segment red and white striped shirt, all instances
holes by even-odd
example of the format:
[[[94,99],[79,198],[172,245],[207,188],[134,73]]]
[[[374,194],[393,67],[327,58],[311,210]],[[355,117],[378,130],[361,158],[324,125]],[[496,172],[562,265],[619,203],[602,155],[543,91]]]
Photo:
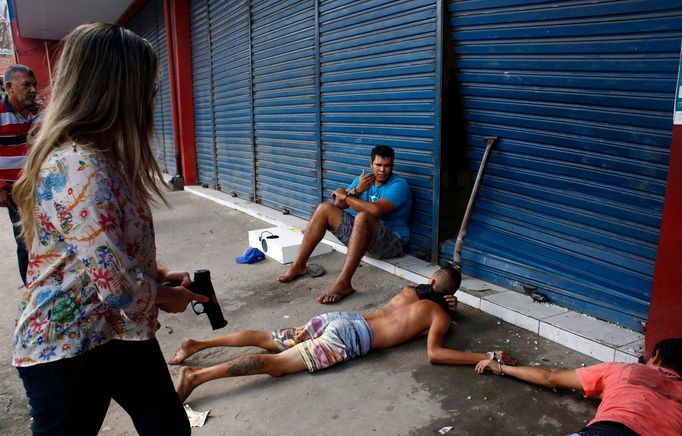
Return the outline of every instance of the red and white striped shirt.
[[[9,102],[7,96],[0,103],[0,188],[12,185],[17,179],[25,161],[25,156],[28,152],[27,135],[30,128],[38,115],[31,112],[27,118],[17,112]]]

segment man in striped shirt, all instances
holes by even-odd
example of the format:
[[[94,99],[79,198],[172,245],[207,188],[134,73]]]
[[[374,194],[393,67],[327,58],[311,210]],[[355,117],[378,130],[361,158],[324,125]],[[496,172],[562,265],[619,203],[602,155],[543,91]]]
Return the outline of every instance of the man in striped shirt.
[[[10,220],[14,224],[18,223],[20,218],[12,198],[11,192],[13,184],[17,179],[24,162],[25,156],[28,150],[27,139],[27,134],[37,115],[36,110],[37,83],[34,73],[29,67],[17,64],[8,67],[4,74],[4,83],[7,95],[0,104],[0,207],[8,207]],[[18,227],[14,226],[13,230],[17,244],[17,255],[20,274],[23,283],[26,283],[26,274],[28,263],[28,254]]]

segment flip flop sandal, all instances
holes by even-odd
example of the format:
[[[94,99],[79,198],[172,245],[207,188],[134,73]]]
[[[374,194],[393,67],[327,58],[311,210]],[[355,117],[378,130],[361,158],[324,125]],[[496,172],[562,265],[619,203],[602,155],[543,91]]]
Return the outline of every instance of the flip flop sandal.
[[[321,265],[317,264],[308,264],[307,266],[308,270],[308,274],[312,277],[319,277],[325,274],[325,270]]]

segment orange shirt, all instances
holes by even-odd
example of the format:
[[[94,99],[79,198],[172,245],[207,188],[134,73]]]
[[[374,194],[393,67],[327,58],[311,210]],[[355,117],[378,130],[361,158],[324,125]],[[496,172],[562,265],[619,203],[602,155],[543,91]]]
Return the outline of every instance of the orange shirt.
[[[586,397],[602,398],[596,415],[590,424],[600,421],[612,421],[622,423],[634,431],[642,435],[682,435],[682,378],[672,370],[642,364],[605,363],[585,368],[578,368],[576,372]]]

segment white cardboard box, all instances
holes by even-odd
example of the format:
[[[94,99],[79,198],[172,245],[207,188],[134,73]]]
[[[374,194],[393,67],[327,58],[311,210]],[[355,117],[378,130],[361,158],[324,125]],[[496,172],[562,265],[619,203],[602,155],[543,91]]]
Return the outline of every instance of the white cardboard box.
[[[292,263],[298,255],[303,238],[303,235],[300,229],[293,227],[273,227],[271,228],[252,230],[248,232],[249,241],[249,245],[263,251],[266,255],[283,264]],[[319,243],[311,255],[312,257],[331,252],[333,248],[329,245],[324,243]],[[263,249],[262,239],[266,239],[267,249]],[[276,238],[267,238],[272,235],[278,236]]]

